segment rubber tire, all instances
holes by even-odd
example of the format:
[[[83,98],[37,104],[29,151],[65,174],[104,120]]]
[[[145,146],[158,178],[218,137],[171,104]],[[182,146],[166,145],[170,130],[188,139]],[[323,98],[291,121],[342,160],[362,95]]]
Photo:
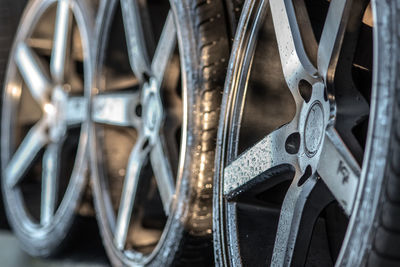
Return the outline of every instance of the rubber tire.
[[[187,122],[186,153],[182,156],[183,164],[182,180],[175,201],[176,207],[170,215],[170,223],[166,225],[165,237],[158,252],[148,261],[147,266],[214,266],[212,234],[212,195],[213,173],[219,110],[227,65],[229,57],[229,29],[224,0],[170,0],[179,37],[178,42],[181,58],[181,64],[185,69],[183,74],[187,89]],[[96,211],[100,230],[105,248],[113,266],[121,266],[129,264],[121,259],[114,250],[112,236],[109,231],[104,204],[101,200],[103,193],[98,178],[92,178]],[[99,13],[111,12],[109,7]],[[92,167],[97,165],[92,161]]]
[[[220,107],[227,66],[230,54],[230,31],[228,19],[230,12],[225,6],[223,1],[217,0],[174,0],[174,9],[177,19],[178,29],[185,38],[180,45],[181,56],[185,59],[183,63],[188,71],[187,77],[188,99],[188,133],[184,172],[190,182],[191,194],[189,196],[187,222],[176,262],[176,266],[189,266],[198,261],[198,266],[210,266],[214,265],[212,234],[212,192],[216,141]]]
[[[16,32],[20,18],[27,1],[25,0],[0,0],[0,88],[3,88],[4,78],[7,67],[10,50],[13,42],[14,36]],[[0,228],[7,228],[9,227],[6,219],[4,207],[2,198],[0,198]],[[2,102],[1,97],[0,95],[0,102]],[[0,189],[1,191],[1,184]]]

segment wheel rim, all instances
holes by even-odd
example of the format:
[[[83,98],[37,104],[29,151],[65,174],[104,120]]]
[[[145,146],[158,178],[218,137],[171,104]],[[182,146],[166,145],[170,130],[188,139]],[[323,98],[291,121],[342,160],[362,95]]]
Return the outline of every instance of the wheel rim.
[[[88,18],[74,1],[61,0],[59,1],[34,1],[30,3],[17,34],[12,51],[6,77],[3,105],[2,138],[3,189],[9,218],[13,227],[19,229],[23,239],[50,241],[49,236],[62,221],[67,227],[54,235],[65,235],[75,211],[85,182],[87,127],[85,123],[88,103],[85,97],[91,77],[91,56],[89,52],[89,33],[87,23]],[[43,164],[41,173],[42,179],[40,213],[36,215],[28,208],[32,203],[25,199],[21,184],[25,183],[26,174]],[[73,166],[66,166],[61,160],[67,141],[70,142],[71,131],[75,131],[75,142],[72,154],[75,162]],[[28,126],[29,131],[15,150],[16,132]],[[60,183],[61,171],[65,172],[63,179],[70,179],[59,193]],[[25,110],[17,109],[22,105],[23,95],[27,95],[24,103],[32,104]],[[80,72],[74,69],[76,62],[81,62],[82,68]],[[45,26],[54,20],[54,29]],[[45,58],[50,58],[47,71]],[[37,158],[42,158],[43,163],[38,162]],[[44,150],[43,158],[41,155],[40,150]],[[66,75],[68,69],[70,74]],[[65,190],[64,195],[60,194]]]
[[[121,23],[127,39],[128,69],[125,69],[127,77],[120,79],[106,74],[109,62],[107,52],[114,27],[117,14],[117,3],[104,3],[103,7],[104,15],[98,34],[97,85],[92,95],[92,119],[91,136],[92,174],[100,188],[95,189],[95,200],[99,217],[101,221],[104,240],[107,244],[112,260],[116,258],[126,264],[144,264],[154,258],[160,248],[170,224],[170,220],[176,185],[174,178],[177,174],[178,156],[176,151],[170,152],[174,149],[175,138],[165,131],[176,132],[181,128],[182,106],[180,98],[175,91],[166,91],[167,83],[179,84],[179,57],[175,56],[176,40],[176,31],[171,10],[160,11],[162,24],[157,45],[152,45],[145,33],[158,30],[154,28],[148,29],[142,14],[151,14],[151,5],[147,8],[131,1],[121,1]],[[148,229],[143,228],[144,235],[140,236],[134,229],[143,225],[140,213],[143,195],[139,185],[149,174],[144,173],[149,167],[149,160],[155,180],[163,211],[168,218],[160,231],[152,238]],[[111,155],[107,151],[107,137],[107,133],[117,129],[131,133],[128,139],[135,142]],[[118,165],[118,170],[113,174],[111,169],[117,169],[109,164],[119,156],[123,165]],[[151,244],[149,249],[143,249],[146,245],[134,245],[146,239],[146,232]],[[113,187],[120,182],[121,188],[118,197],[112,196]],[[164,77],[174,77],[168,81]],[[166,8],[167,2],[160,7]]]
[[[222,144],[218,147],[215,206],[216,210],[216,238],[222,253],[216,255],[227,264],[261,264],[267,260],[274,266],[286,266],[305,263],[314,225],[322,209],[335,199],[348,217],[354,212],[354,204],[360,193],[358,187],[364,183],[364,175],[361,175],[362,145],[353,143],[355,137],[350,134],[343,136],[348,129],[349,121],[367,115],[369,107],[360,92],[353,92],[355,116],[344,116],[344,98],[337,94],[341,92],[335,80],[335,71],[346,65],[341,59],[343,50],[355,51],[356,47],[349,45],[352,36],[348,34],[347,27],[360,27],[364,12],[369,2],[352,4],[347,1],[332,1],[326,10],[325,26],[321,28],[320,40],[315,41],[315,30],[308,19],[309,7],[304,3],[256,1],[246,1],[232,55],[225,93],[225,105],[222,112],[224,124],[218,133]],[[269,134],[251,142],[257,143],[249,145],[239,138],[246,127],[251,128],[250,124],[245,125],[246,96],[255,85],[248,81],[256,78],[258,60],[261,56],[272,65],[261,70],[283,76],[281,81],[290,93],[294,108],[287,107],[286,113],[273,128],[269,127]],[[267,224],[251,233],[242,229],[247,221],[243,217],[255,216],[257,212],[263,216],[277,217],[272,225]],[[276,50],[280,63],[276,64],[266,58],[271,56],[267,46],[256,47],[267,39],[269,34],[274,34]],[[276,190],[284,191],[282,202],[273,204],[260,202],[258,198],[269,189],[271,194]],[[251,242],[257,243],[256,235],[268,238],[273,242],[260,242],[265,248],[257,250]],[[306,213],[312,202],[318,202],[315,214]],[[275,120],[264,113],[262,118],[254,114],[260,125],[263,120]],[[272,237],[258,232],[267,230],[278,233]],[[301,21],[297,22],[294,14],[303,14]],[[351,9],[354,13],[358,20],[348,17]],[[263,255],[259,261],[250,258],[255,255]],[[305,217],[312,217],[307,219],[311,226],[305,227]],[[286,181],[284,189],[276,187]],[[263,54],[257,54],[258,49],[263,50]],[[343,254],[346,245],[339,250]],[[258,224],[266,222],[259,218]],[[286,112],[279,106],[281,114]],[[250,247],[246,255],[246,245]],[[240,143],[247,144],[242,148]],[[340,255],[337,263],[342,260]]]

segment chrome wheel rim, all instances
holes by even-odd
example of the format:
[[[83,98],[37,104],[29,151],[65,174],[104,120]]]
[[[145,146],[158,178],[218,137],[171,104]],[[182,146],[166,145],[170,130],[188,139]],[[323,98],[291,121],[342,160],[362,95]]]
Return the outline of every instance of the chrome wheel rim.
[[[266,227],[277,234],[273,237],[268,260],[272,266],[289,266],[303,261],[292,262],[294,255],[298,257],[299,238],[305,238],[299,229],[304,229],[304,208],[308,199],[317,200],[311,197],[322,182],[326,197],[320,197],[322,202],[330,203],[334,198],[350,220],[346,234],[350,236],[353,226],[353,213],[358,211],[361,187],[365,182],[365,175],[361,171],[362,154],[359,145],[347,144],[355,137],[341,136],[347,122],[343,122],[339,133],[335,128],[343,117],[344,100],[336,95],[333,81],[346,29],[356,19],[350,19],[351,1],[331,1],[321,32],[319,43],[315,39],[305,4],[288,1],[247,1],[245,5],[235,42],[229,68],[221,119],[224,123],[219,132],[220,145],[217,150],[217,167],[214,205],[218,219],[214,220],[218,247],[216,253],[217,257],[226,264],[238,265],[256,263],[241,255],[241,245],[246,247],[245,232],[240,230],[241,218],[251,213],[245,213],[244,203],[257,206],[258,212],[262,212],[263,203],[255,204],[255,195],[275,187],[285,181],[289,181],[282,202],[276,225]],[[239,148],[247,92],[252,70],[257,64],[257,58],[262,55],[255,52],[262,26],[271,30],[277,40],[277,49],[284,84],[291,93],[295,108],[275,129],[252,145]],[[346,116],[352,121],[357,116],[365,116],[369,111],[369,107],[363,97],[358,93],[359,100],[355,100],[355,116]],[[360,23],[368,2],[360,4],[358,13]],[[346,239],[338,257],[336,264],[342,264],[342,257],[346,247]],[[277,67],[272,66],[264,71],[276,74]],[[301,21],[297,23],[295,14],[303,14]],[[257,250],[254,255],[265,253]],[[269,55],[266,47],[263,55]],[[268,117],[264,114],[265,120],[274,120]],[[274,26],[266,27],[267,22]],[[265,22],[267,16],[270,20]]]
[[[91,146],[91,164],[93,177],[100,186],[95,192],[95,199],[97,207],[98,217],[103,225],[103,241],[109,243],[109,252],[125,264],[145,264],[149,262],[155,257],[169,229],[174,202],[177,183],[174,176],[178,174],[177,151],[173,161],[167,151],[168,143],[174,142],[165,132],[166,122],[169,118],[174,121],[171,131],[176,132],[181,125],[182,115],[182,104],[179,96],[171,96],[173,104],[167,108],[165,101],[165,72],[177,78],[176,62],[171,65],[172,58],[176,57],[175,53],[176,45],[176,30],[171,9],[167,12],[162,27],[157,45],[152,49],[146,36],[146,23],[139,14],[147,14],[148,10],[143,11],[142,7],[137,1],[120,1],[123,28],[125,32],[127,47],[127,54],[129,61],[129,78],[119,80],[105,77],[106,61],[106,51],[110,41],[111,28],[116,16],[118,2],[104,1],[104,5],[99,8],[105,13],[98,25],[98,44],[96,89],[92,93],[91,101],[92,105]],[[149,160],[154,176],[164,212],[167,217],[164,228],[153,241],[152,249],[146,252],[140,251],[131,244],[140,239],[137,233],[131,232],[134,227],[136,217],[140,217],[134,208],[137,202],[142,202],[137,196],[140,181],[144,180],[143,170],[147,164]],[[113,176],[108,172],[111,167],[108,162],[115,160],[117,154],[113,157],[105,152],[107,128],[127,130],[134,134],[129,136],[135,142],[127,155],[123,156],[124,166],[120,166],[116,176],[123,180],[120,199],[115,202],[111,194],[112,183],[118,183]],[[177,94],[171,91],[171,95]]]
[[[61,222],[66,222],[65,227],[69,225],[77,207],[79,198],[85,183],[87,130],[86,120],[87,114],[87,94],[91,80],[91,62],[88,17],[74,1],[64,0],[52,1],[32,1],[29,5],[17,33],[8,66],[3,99],[2,136],[3,191],[8,214],[13,226],[18,227],[24,238],[35,240],[48,240],[48,235],[52,233]],[[27,208],[31,204],[26,202],[20,184],[24,182],[26,174],[32,171],[33,165],[42,165],[35,160],[44,148],[43,162],[40,216],[36,219]],[[72,169],[67,172],[71,174],[63,196],[58,206],[57,204],[60,171],[64,163],[60,162],[64,144],[69,137],[71,128],[79,131]],[[27,119],[32,126],[18,147],[15,150],[16,137],[15,133],[20,126],[19,117],[23,112],[17,109],[21,102],[21,95],[29,91],[31,98],[39,107],[39,115]],[[77,56],[82,65],[81,79],[71,76],[79,74],[70,68],[75,61]],[[25,116],[30,113],[38,114],[37,109],[28,106],[25,111]],[[39,30],[38,28],[54,20],[54,31],[49,27]],[[49,59],[48,71],[44,59],[46,52]],[[63,235],[67,234],[63,228]],[[68,56],[74,59],[69,61]],[[79,87],[75,87],[78,81]]]

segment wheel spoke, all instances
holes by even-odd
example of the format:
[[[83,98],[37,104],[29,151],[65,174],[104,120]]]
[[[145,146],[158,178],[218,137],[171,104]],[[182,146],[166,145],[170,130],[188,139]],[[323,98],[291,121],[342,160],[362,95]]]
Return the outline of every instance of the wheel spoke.
[[[166,22],[157,47],[154,58],[153,59],[151,69],[152,67],[152,72],[157,81],[159,85],[161,85],[166,68],[169,60],[174,50],[176,42],[176,30],[173,18],[172,12],[170,11],[167,17]]]
[[[79,125],[84,122],[87,116],[87,109],[88,105],[87,100],[86,98],[81,96],[77,97],[73,96],[68,98],[67,105],[66,115],[67,125],[71,126],[78,125]]]
[[[56,16],[54,34],[53,47],[50,65],[50,70],[54,80],[57,82],[62,82],[64,78],[67,55],[70,35],[71,33],[71,23],[70,0],[59,0]]]
[[[51,84],[48,77],[45,73],[44,69],[37,55],[24,43],[19,43],[16,49],[15,60],[21,74],[30,91],[32,96],[37,102],[43,106],[49,101],[49,95],[51,88]]]
[[[287,153],[285,148],[286,138],[294,132],[292,124],[288,124],[274,131],[242,154],[224,169],[224,194],[228,197],[234,196],[238,193],[246,190],[247,187],[252,187],[256,184],[262,183],[269,178],[265,173],[272,168],[287,164],[295,165],[297,157],[296,155]],[[271,181],[271,186],[281,181],[277,180],[275,181]]]
[[[279,1],[270,1],[272,17],[280,55],[284,76],[289,88],[297,101],[300,97],[297,91],[297,85],[299,81],[299,77],[311,81],[313,76],[317,71],[308,57],[302,42],[299,26],[298,25],[292,0],[283,0]]]
[[[292,1],[294,6],[296,14],[296,18],[302,39],[302,43],[305,51],[309,59],[314,66],[317,66],[317,60],[318,44],[315,38],[314,32],[312,26],[307,8],[306,1],[302,0]]]
[[[321,214],[328,206],[331,203],[335,200],[333,196],[328,189],[321,179],[317,179],[316,183],[312,191],[307,198],[307,202],[304,208],[302,213],[300,225],[297,235],[294,251],[292,257],[292,262],[295,262],[297,266],[305,266],[307,261],[307,257],[313,235],[313,232],[317,222]],[[332,223],[337,223],[337,220]]]
[[[128,53],[131,66],[133,71],[138,78],[142,79],[144,73],[150,73],[150,68],[149,57],[147,52],[143,30],[143,26],[140,17],[140,13],[138,4],[136,0],[121,0],[121,5],[124,23],[125,32],[127,41]]]
[[[297,172],[295,178],[289,188],[282,205],[275,242],[271,263],[271,266],[291,266],[292,259],[295,245],[303,211],[308,197],[316,184],[316,180],[315,176],[310,177],[301,187],[297,185],[300,176]]]
[[[132,126],[138,128],[140,123],[139,118],[136,113],[136,108],[138,107],[140,99],[140,94],[137,92],[132,92],[130,93],[123,93],[101,94],[94,96],[92,102],[93,106],[92,113],[92,118],[94,122],[101,123],[118,126],[124,126],[128,127]]]
[[[57,143],[51,143],[47,148],[44,154],[43,159],[42,187],[41,198],[41,224],[46,225],[50,223],[54,215],[57,198],[58,190],[58,182],[59,160],[61,152],[61,144]]]
[[[158,185],[158,189],[163,203],[164,209],[167,215],[169,214],[169,210],[171,202],[173,198],[174,192],[175,191],[173,177],[170,164],[166,155],[164,151],[164,146],[162,141],[160,137],[158,137],[154,145],[150,154],[150,158],[153,169],[154,174]]]
[[[127,172],[125,177],[117,219],[116,226],[114,234],[114,240],[115,244],[118,248],[122,250],[124,248],[128,231],[131,215],[133,208],[141,170],[148,153],[147,149],[142,147],[146,144],[145,138],[139,137],[135,146],[131,153],[128,163]]]
[[[322,179],[343,208],[347,215],[350,215],[352,210],[357,190],[360,174],[360,167],[335,130],[333,129],[327,131],[323,149],[320,160],[319,165],[317,170]]]
[[[5,175],[7,183],[10,187],[14,187],[23,177],[28,168],[30,167],[38,153],[48,142],[48,138],[45,132],[47,127],[45,121],[41,120],[34,126],[30,130],[20,145],[12,158],[5,169]]]
[[[328,72],[330,69],[334,69],[337,63],[339,54],[347,24],[350,13],[351,6],[353,1],[351,0],[331,0],[327,16],[325,22],[320,41],[318,51],[318,70],[320,74],[326,81],[328,78]]]

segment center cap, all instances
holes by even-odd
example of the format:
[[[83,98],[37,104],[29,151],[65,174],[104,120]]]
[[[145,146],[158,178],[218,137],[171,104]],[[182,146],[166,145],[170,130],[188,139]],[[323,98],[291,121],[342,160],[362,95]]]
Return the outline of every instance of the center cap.
[[[323,138],[324,134],[324,118],[323,109],[320,102],[316,100],[313,104],[309,110],[306,120],[304,134],[304,141],[307,155],[311,157],[315,155],[319,148]]]
[[[155,127],[158,122],[160,115],[160,107],[159,107],[156,95],[152,93],[148,98],[147,103],[146,113],[145,118],[145,122],[147,126],[150,130],[154,130]]]

